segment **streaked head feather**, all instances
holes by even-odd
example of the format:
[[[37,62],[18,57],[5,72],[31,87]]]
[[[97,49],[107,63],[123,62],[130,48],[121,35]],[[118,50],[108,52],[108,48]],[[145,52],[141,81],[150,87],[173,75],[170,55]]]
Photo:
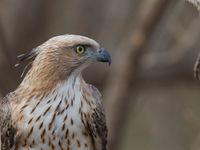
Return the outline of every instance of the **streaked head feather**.
[[[53,87],[59,82],[61,82],[67,79],[70,74],[75,71],[79,72],[80,73],[86,63],[87,59],[83,59],[83,58],[79,56],[72,50],[73,46],[80,45],[89,45],[94,51],[98,51],[100,47],[98,43],[95,41],[87,37],[76,35],[61,35],[52,38],[47,41],[41,45],[29,52],[29,53],[19,56],[20,60],[19,59],[19,64],[23,62],[24,61],[28,61],[31,63],[31,67],[27,74],[26,75],[21,85],[23,87],[27,87],[31,85],[32,88],[40,90],[48,89]]]

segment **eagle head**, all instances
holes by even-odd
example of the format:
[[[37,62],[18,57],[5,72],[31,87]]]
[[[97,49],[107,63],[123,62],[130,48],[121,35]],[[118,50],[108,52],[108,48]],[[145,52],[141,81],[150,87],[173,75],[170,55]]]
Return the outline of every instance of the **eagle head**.
[[[78,35],[61,35],[52,38],[47,41],[30,52],[26,54],[20,56],[20,61],[28,60],[32,60],[32,66],[26,76],[24,80],[31,80],[39,82],[40,81],[44,83],[45,81],[48,84],[62,80],[66,80],[72,73],[80,74],[82,70],[92,63],[97,62],[106,62],[111,65],[111,57],[109,53],[106,49],[101,47],[97,42],[90,38]]]

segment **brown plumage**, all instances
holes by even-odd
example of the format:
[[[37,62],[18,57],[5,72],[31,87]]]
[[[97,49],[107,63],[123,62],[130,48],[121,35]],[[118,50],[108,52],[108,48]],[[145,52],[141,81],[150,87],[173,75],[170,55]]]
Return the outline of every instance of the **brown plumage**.
[[[98,61],[111,63],[111,59],[109,54],[104,48],[100,48],[99,44],[95,41],[86,37],[75,35],[63,35],[61,36],[54,37],[26,54],[19,56],[20,60],[18,65],[23,61],[31,62],[31,67],[24,79],[17,89],[13,92],[7,95],[1,102],[0,114],[1,138],[1,150],[7,150],[11,149],[18,150],[73,150],[106,150],[107,140],[107,130],[101,96],[98,90],[93,86],[85,83],[81,75],[82,70],[94,62]]]

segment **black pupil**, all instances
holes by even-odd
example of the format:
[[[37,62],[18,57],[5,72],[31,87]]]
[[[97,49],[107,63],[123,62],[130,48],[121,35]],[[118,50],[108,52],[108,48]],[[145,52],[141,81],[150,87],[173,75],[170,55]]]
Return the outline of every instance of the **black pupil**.
[[[83,51],[83,47],[78,47],[78,51],[81,52]]]

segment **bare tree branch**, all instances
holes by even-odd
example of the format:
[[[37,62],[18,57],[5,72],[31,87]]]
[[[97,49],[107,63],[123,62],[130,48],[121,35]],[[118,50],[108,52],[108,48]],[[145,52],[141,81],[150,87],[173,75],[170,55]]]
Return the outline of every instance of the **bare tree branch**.
[[[195,44],[199,39],[200,33],[198,32],[197,32],[199,28],[200,20],[198,20],[194,19],[190,24],[188,30],[183,31],[183,32],[178,40],[177,38],[177,42],[170,50],[166,51],[163,51],[163,52],[159,54],[157,53],[156,59],[152,59],[150,62],[152,63],[149,63],[149,59],[145,62],[145,66],[151,67],[162,68],[171,66],[176,64],[182,60],[191,50]],[[199,67],[195,67],[196,70]],[[197,77],[196,73],[195,76]]]
[[[145,48],[150,38],[152,33],[161,17],[167,7],[165,6],[171,1],[167,0],[154,0],[148,1],[150,0],[145,0],[140,7],[140,11],[138,15],[139,20],[136,22],[138,23],[134,31],[130,34],[128,39],[125,39],[125,43],[123,43],[119,46],[119,50],[113,58],[115,63],[113,65],[108,83],[105,89],[105,94],[107,110],[108,124],[110,133],[109,134],[109,140],[111,149],[116,149],[119,142],[117,138],[121,136],[123,124],[125,123],[128,110],[127,109],[131,102],[128,98],[131,88],[132,83],[137,75],[138,71],[138,64],[142,55],[146,52]],[[120,59],[122,61],[116,61]]]

